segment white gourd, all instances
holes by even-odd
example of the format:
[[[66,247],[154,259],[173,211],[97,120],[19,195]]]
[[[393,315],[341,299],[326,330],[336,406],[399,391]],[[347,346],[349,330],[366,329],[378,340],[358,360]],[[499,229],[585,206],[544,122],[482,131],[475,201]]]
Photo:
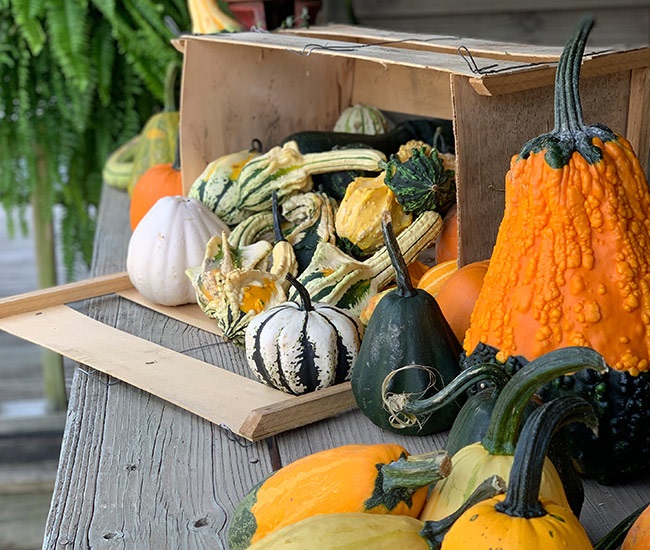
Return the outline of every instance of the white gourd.
[[[290,394],[299,395],[319,390],[350,379],[351,370],[357,356],[363,334],[363,327],[357,317],[330,304],[312,303],[306,289],[292,277],[286,276],[299,291],[301,303],[287,301],[253,317],[245,330],[245,345],[247,361],[253,373],[263,383]]]
[[[132,283],[142,296],[155,303],[168,306],[182,305],[196,302],[196,295],[192,284],[184,271],[201,263],[204,256],[206,244],[213,235],[221,235],[222,231],[230,232],[228,226],[198,200],[181,196],[168,196],[158,200],[136,227],[129,242],[127,257],[127,272]]]

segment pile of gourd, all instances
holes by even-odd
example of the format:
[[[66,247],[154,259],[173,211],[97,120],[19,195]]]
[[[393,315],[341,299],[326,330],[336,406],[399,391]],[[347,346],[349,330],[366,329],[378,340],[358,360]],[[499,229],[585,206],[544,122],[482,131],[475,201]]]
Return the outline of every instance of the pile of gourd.
[[[396,277],[390,256],[399,253],[408,263],[415,279],[429,269],[415,258],[434,244],[443,226],[443,215],[455,205],[454,156],[433,147],[434,141],[441,141],[441,127],[434,121],[407,121],[393,126],[377,108],[359,104],[346,109],[331,132],[298,132],[264,153],[257,141],[252,148],[226,155],[210,162],[190,188],[187,198],[179,196],[171,188],[160,188],[168,196],[156,201],[140,219],[132,213],[144,210],[136,185],[130,209],[135,222],[127,259],[127,271],[140,294],[156,303],[170,306],[195,302],[214,320],[224,338],[245,348],[253,373],[265,383],[292,394],[302,394],[348,380],[362,341],[364,327],[359,317],[374,296]],[[385,246],[381,213],[389,212],[397,253]]]
[[[383,137],[392,148],[388,154],[379,145],[381,136],[357,137],[351,132],[301,132],[264,153],[255,147],[213,161],[193,186],[189,197],[168,199],[193,210],[176,220],[160,199],[135,229],[128,256],[140,261],[138,269],[127,266],[137,288],[162,286],[160,272],[147,254],[153,245],[138,242],[141,226],[163,243],[182,237],[174,249],[178,255],[190,249],[184,232],[194,231],[204,217],[213,223],[196,239],[201,259],[178,259],[179,268],[163,282],[189,284],[188,296],[217,321],[225,337],[244,346],[251,369],[264,382],[296,395],[349,379],[359,408],[371,421],[386,430],[417,436],[450,429],[445,451],[414,457],[397,445],[347,446],[310,455],[268,476],[242,500],[230,524],[230,548],[444,548],[491,547],[509,549],[594,548],[578,520],[583,500],[582,473],[606,482],[625,480],[649,469],[650,458],[650,194],[645,176],[628,140],[601,125],[587,126],[583,120],[578,87],[581,59],[594,20],[586,16],[565,48],[556,73],[555,130],[529,141],[513,159],[506,177],[506,207],[491,259],[458,269],[454,256],[426,271],[416,260],[440,238],[441,229],[453,228],[454,174],[433,141],[404,137],[405,125],[389,130]],[[623,546],[624,550],[648,548],[648,515],[640,510],[594,547],[603,550],[616,547],[636,520]]]

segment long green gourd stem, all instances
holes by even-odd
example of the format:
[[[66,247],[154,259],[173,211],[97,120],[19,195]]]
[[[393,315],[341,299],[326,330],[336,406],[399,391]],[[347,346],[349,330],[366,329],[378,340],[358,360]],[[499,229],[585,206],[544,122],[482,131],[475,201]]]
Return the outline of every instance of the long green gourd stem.
[[[164,81],[164,106],[163,108],[164,112],[173,112],[177,110],[176,99],[176,81],[178,73],[180,69],[178,61],[174,60],[168,65]]]
[[[573,55],[571,66],[572,70],[571,77],[572,94],[571,101],[580,130],[583,130],[585,126],[579,92],[579,83],[581,63],[586,45],[588,36],[594,24],[594,18],[588,14],[581,22],[579,39],[576,44],[576,51]]]
[[[575,346],[558,349],[547,353],[532,361],[512,376],[497,398],[488,428],[481,443],[488,452],[495,455],[510,455],[514,453],[522,418],[523,412],[534,393],[547,383],[560,376],[570,374],[590,367],[600,373],[605,373],[608,367],[599,353],[589,347]]]
[[[286,239],[283,233],[281,228],[280,215],[279,203],[277,195],[277,191],[274,190],[272,194],[272,203],[273,225],[275,243],[286,241]]]
[[[598,421],[591,405],[585,400],[573,395],[566,395],[544,404],[534,411],[526,422],[521,434],[520,441],[515,451],[505,499],[494,506],[497,510],[512,517],[527,518],[541,517],[547,514],[539,498],[543,466],[553,433],[562,426],[574,422],[583,422],[595,430]]]
[[[411,281],[406,262],[400,250],[395,234],[393,230],[391,217],[389,211],[384,211],[382,219],[382,231],[386,248],[395,272],[395,276],[397,287],[397,291],[400,296],[406,298],[416,296],[417,293]]]
[[[580,22],[567,46],[563,51],[558,64],[555,80],[555,94],[554,98],[555,114],[555,127],[553,133],[558,134],[566,131],[573,132],[584,130],[584,122],[579,94],[579,80],[581,63],[588,36],[594,24],[594,17],[587,14]]]
[[[474,386],[483,382],[488,381],[500,389],[504,387],[510,377],[502,366],[487,363],[472,366],[462,371],[442,389],[434,395],[425,399],[419,399],[411,401],[409,396],[405,396],[405,400],[400,396],[394,400],[385,394],[382,396],[385,406],[387,406],[391,413],[399,415],[403,414],[419,416],[428,416],[460,397],[468,390]],[[383,384],[384,389],[388,387],[390,379],[402,369],[397,369],[388,374]],[[403,369],[420,367],[407,364]]]

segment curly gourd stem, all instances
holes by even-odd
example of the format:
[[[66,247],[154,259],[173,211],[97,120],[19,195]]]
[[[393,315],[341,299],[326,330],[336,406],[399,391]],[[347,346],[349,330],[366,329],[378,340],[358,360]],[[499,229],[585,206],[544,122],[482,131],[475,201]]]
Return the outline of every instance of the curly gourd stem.
[[[547,383],[560,376],[571,374],[579,370],[590,368],[602,373],[608,368],[600,354],[591,348],[578,346],[557,349],[547,353],[532,361],[512,376],[497,398],[487,431],[481,442],[484,448],[493,455],[510,455],[514,453],[524,410],[533,394]]]
[[[398,241],[393,230],[390,212],[384,210],[382,218],[382,231],[387,251],[395,272],[395,278],[397,286],[397,291],[401,297],[412,297],[418,295],[411,281],[406,262],[400,250]]]
[[[408,365],[392,371],[386,376],[382,385],[382,400],[385,406],[391,414],[398,416],[406,415],[421,416],[427,416],[442,408],[462,395],[472,387],[485,381],[491,382],[499,389],[503,388],[510,378],[504,368],[496,364],[485,363],[485,364],[474,365],[462,371],[441,390],[429,398],[412,400],[410,395],[400,394],[389,394],[387,389],[393,377],[401,371],[414,368],[430,368],[417,365]]]
[[[554,99],[555,113],[555,124],[554,133],[560,133],[564,131],[577,131],[584,128],[584,123],[579,95],[579,76],[581,63],[588,36],[594,24],[594,17],[587,14],[581,21],[568,46],[562,53],[558,66],[555,79],[555,95]]]
[[[439,550],[443,539],[446,533],[457,520],[460,516],[473,506],[485,500],[492,498],[497,495],[502,494],[506,491],[506,483],[499,475],[494,475],[484,480],[472,493],[468,498],[457,510],[441,520],[431,520],[425,521],[422,529],[419,534],[428,541],[430,550]]]
[[[309,292],[298,280],[298,279],[288,272],[285,276],[286,280],[295,288],[297,292],[300,297],[302,304],[302,311],[313,311],[314,309]]]
[[[579,421],[586,424],[595,430],[598,420],[590,404],[585,400],[573,395],[566,395],[544,404],[534,411],[526,422],[521,434],[520,441],[515,451],[505,499],[495,505],[495,509],[512,517],[527,518],[541,517],[547,514],[539,498],[543,466],[553,433],[563,425]]]

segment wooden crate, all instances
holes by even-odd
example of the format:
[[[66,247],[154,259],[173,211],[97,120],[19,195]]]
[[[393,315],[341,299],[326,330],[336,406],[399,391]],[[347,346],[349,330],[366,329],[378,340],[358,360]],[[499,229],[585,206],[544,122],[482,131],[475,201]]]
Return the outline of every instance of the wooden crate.
[[[182,36],[175,44],[184,54],[181,100],[181,155],[184,187],[186,191],[208,163],[222,155],[249,147],[253,139],[260,139],[266,150],[294,131],[331,129],[343,108],[362,101],[393,113],[452,120],[455,134],[460,232],[459,255],[461,265],[490,256],[504,208],[504,177],[512,157],[528,139],[553,128],[553,80],[561,48],[499,43],[472,39],[382,31],[340,25],[282,32],[249,32],[204,36]],[[646,167],[650,145],[650,47],[619,48],[588,47],[582,69],[581,94],[586,123],[603,123],[629,139]]]

